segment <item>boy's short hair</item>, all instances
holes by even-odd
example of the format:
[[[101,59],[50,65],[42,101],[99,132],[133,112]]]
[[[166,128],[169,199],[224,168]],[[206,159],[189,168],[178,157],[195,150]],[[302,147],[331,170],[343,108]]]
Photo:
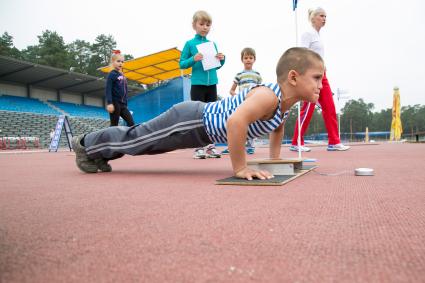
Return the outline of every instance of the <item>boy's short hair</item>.
[[[324,64],[323,60],[319,54],[307,48],[299,47],[295,47],[287,50],[280,58],[277,65],[276,70],[277,80],[282,81],[286,80],[287,74],[288,76],[289,71],[294,70],[300,74],[304,74],[313,64],[318,62]]]
[[[256,53],[254,49],[249,47],[244,48],[241,52],[241,60],[243,60],[243,57],[246,55],[250,55],[254,57],[255,60],[256,58]]]
[[[198,21],[204,21],[211,24],[212,22],[212,18],[206,11],[200,10],[198,11],[196,11],[193,16],[193,20],[192,24],[194,24]]]

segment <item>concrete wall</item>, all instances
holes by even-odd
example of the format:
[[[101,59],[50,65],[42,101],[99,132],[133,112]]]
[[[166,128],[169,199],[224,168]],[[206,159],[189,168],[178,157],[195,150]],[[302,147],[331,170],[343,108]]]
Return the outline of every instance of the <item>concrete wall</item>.
[[[85,103],[87,105],[97,106],[100,107],[104,107],[103,100],[103,98],[86,96],[85,99],[86,100]]]
[[[77,95],[67,92],[61,92],[60,96],[61,98],[61,102],[67,102],[71,103],[82,104],[82,97],[81,95]]]
[[[57,97],[56,92],[55,90],[51,90],[39,88],[32,87],[31,90],[31,98],[36,98],[42,101],[53,100],[58,100],[56,99]]]
[[[24,85],[14,84],[6,82],[0,82],[0,95],[9,95],[23,97],[27,97],[27,87]],[[31,98],[35,98],[44,101],[48,100],[57,101],[57,91],[55,90],[32,87],[31,90]],[[74,93],[64,91],[60,94],[62,102],[67,102],[79,104],[82,104],[82,95],[78,93]],[[103,107],[103,97],[99,97],[85,96],[85,104],[94,106]]]
[[[6,83],[1,82],[0,85],[0,94],[3,94],[16,96],[25,97],[27,96],[27,92],[26,87],[21,85],[17,85]]]

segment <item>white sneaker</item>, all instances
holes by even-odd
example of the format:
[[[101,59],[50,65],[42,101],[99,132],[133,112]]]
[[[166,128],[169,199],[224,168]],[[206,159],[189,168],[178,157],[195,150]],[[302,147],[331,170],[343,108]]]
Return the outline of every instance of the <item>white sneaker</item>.
[[[205,153],[204,149],[197,149],[194,154],[193,157],[195,159],[205,159],[207,158],[207,154]]]
[[[206,153],[208,158],[221,158],[221,154],[219,153],[215,147],[212,146],[207,148]]]
[[[327,150],[330,151],[345,151],[351,148],[349,147],[351,146],[346,146],[341,143],[334,145],[328,145]]]
[[[309,147],[303,146],[298,147],[297,145],[291,145],[289,149],[291,151],[293,151],[298,152],[300,147],[300,151],[303,152],[309,152],[312,150]]]

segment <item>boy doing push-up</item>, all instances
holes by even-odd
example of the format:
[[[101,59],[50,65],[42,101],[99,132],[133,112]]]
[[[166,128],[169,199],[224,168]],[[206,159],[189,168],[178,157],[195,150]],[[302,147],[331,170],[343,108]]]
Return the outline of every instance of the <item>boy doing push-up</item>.
[[[76,157],[77,166],[82,171],[88,173],[95,173],[99,171],[112,171],[108,161],[119,158],[126,154],[132,155],[159,154],[179,149],[200,147],[217,142],[228,143],[233,172],[236,177],[252,180],[254,178],[264,179],[273,177],[269,172],[255,170],[247,167],[245,148],[246,139],[260,137],[266,134],[270,134],[270,149],[269,158],[276,159],[280,157],[281,142],[283,137],[283,127],[291,107],[298,101],[316,102],[319,97],[324,69],[324,62],[318,54],[306,48],[295,47],[287,50],[279,59],[276,69],[276,82],[263,84],[216,102],[205,103],[197,101],[188,101],[177,104],[164,113],[153,119],[142,124],[129,127],[121,126],[108,128],[73,138],[72,142]]]

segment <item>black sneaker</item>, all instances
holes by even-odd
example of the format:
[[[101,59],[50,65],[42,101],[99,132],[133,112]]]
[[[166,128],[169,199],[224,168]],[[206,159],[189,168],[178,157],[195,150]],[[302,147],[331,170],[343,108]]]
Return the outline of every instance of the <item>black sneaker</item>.
[[[85,136],[84,135],[80,135],[72,138],[72,147],[76,155],[76,164],[78,168],[82,171],[86,173],[97,173],[98,169],[98,165],[96,164],[94,160],[90,159],[87,155],[85,151],[85,147],[80,144],[81,139]]]
[[[110,164],[108,164],[108,161],[104,159],[96,159],[94,160],[99,170],[103,172],[111,172],[112,170],[112,168]]]

